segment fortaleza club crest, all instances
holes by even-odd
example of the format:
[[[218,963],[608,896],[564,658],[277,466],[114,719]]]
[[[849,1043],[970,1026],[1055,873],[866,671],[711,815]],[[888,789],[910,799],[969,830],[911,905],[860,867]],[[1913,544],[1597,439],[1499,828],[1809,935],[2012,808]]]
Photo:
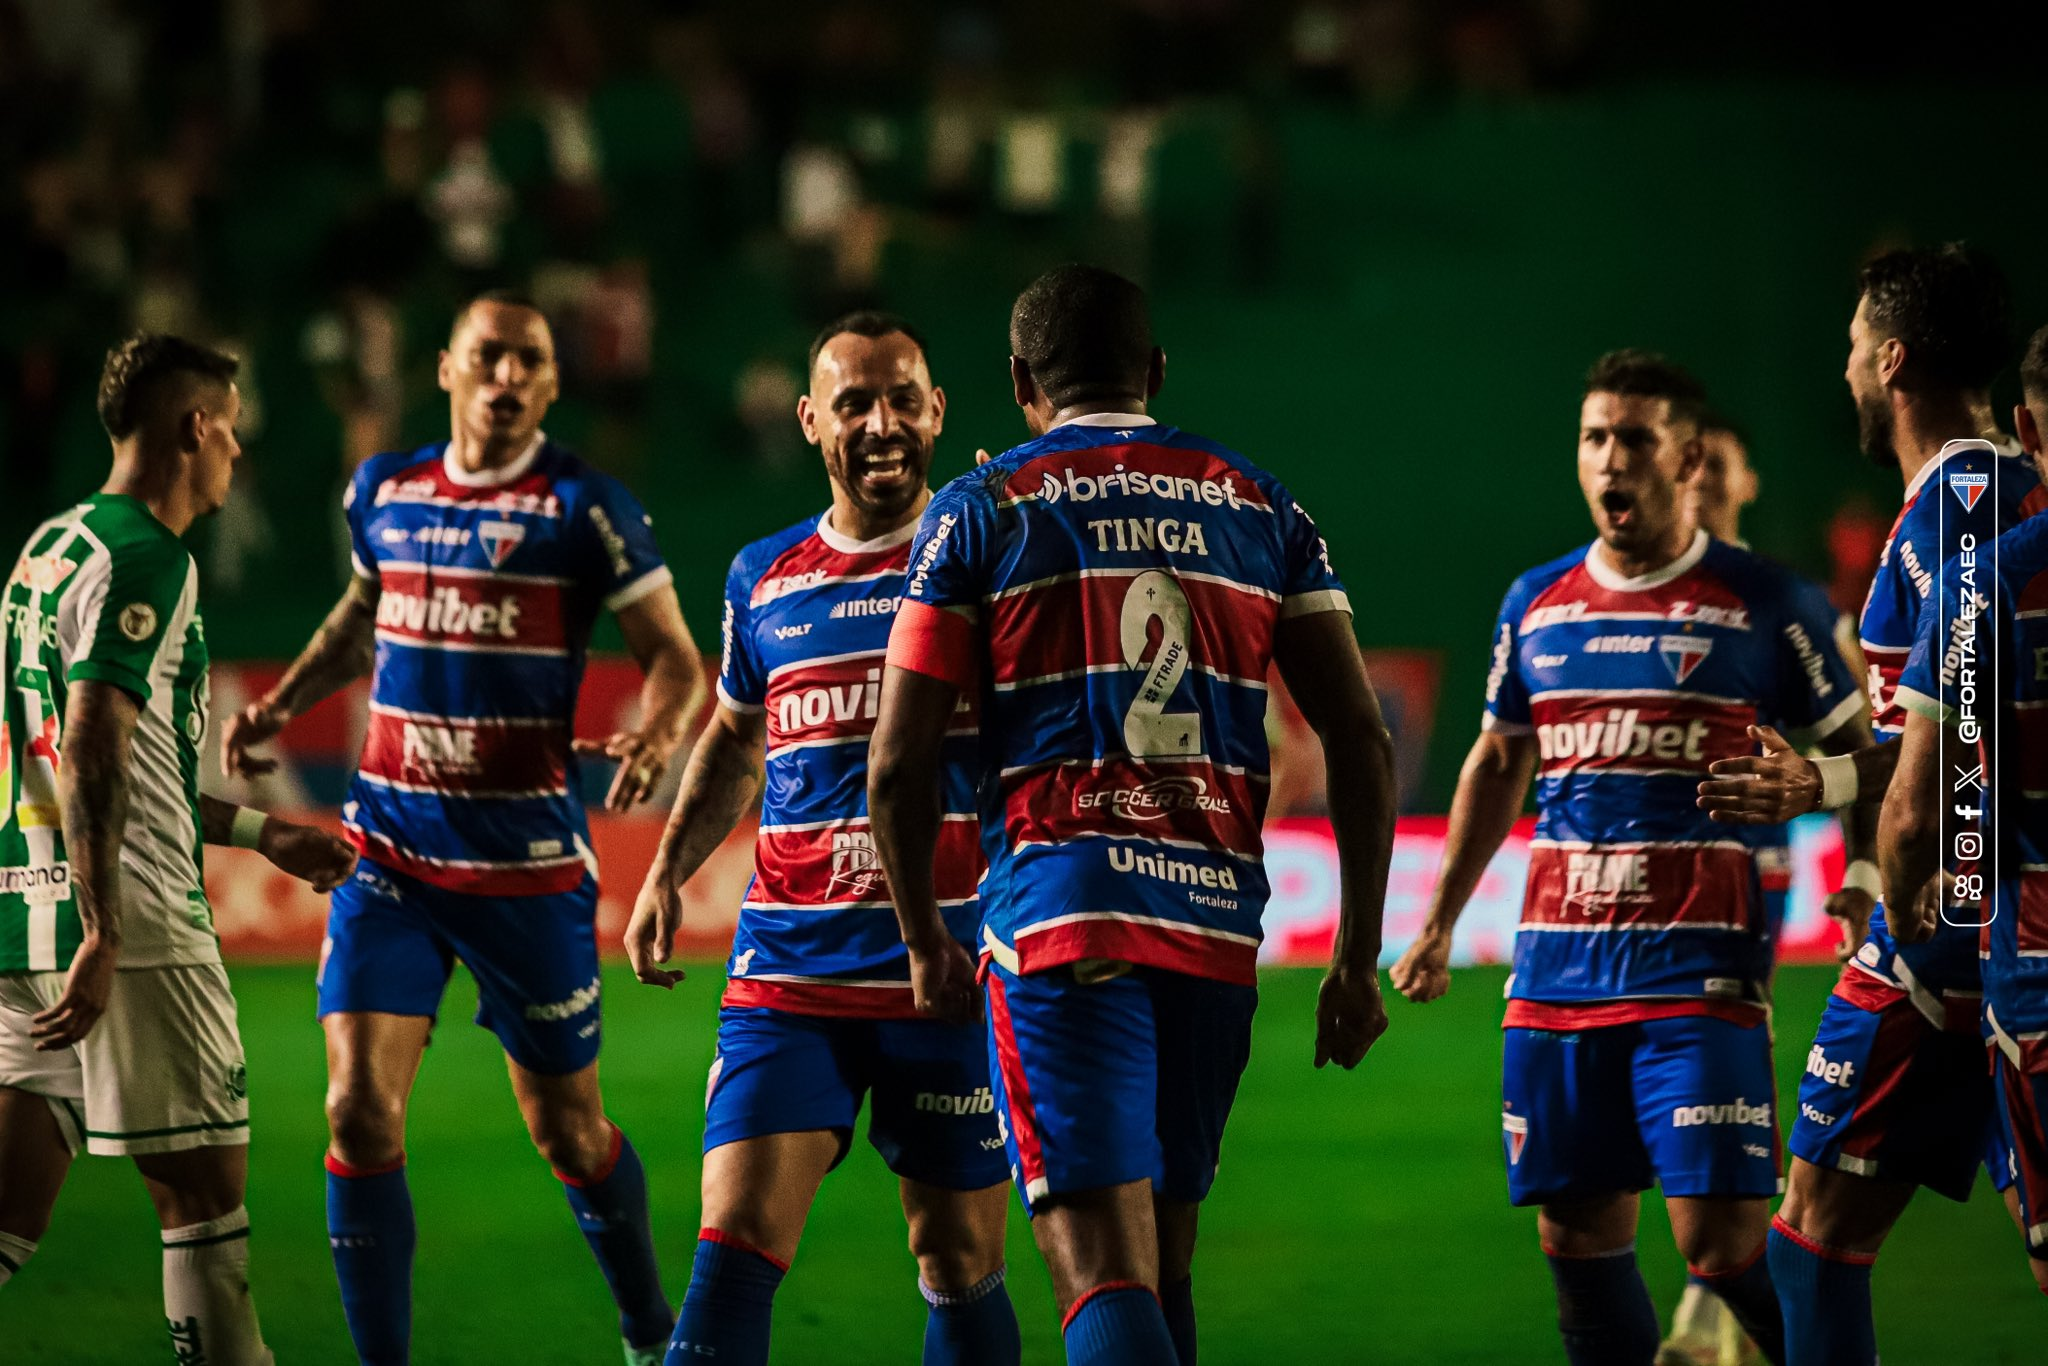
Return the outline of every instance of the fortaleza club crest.
[[[526,528],[521,524],[500,520],[486,520],[478,526],[478,535],[493,568],[500,568],[524,538]]]
[[[1518,1164],[1525,1150],[1528,1134],[1528,1121],[1527,1117],[1509,1113],[1503,1113],[1503,1127],[1510,1165]]]
[[[1949,485],[1966,511],[1973,510],[1989,484],[1989,476],[1984,473],[1958,471],[1948,474]]]
[[[1677,683],[1684,684],[1710,652],[1713,644],[1712,639],[1689,635],[1668,635],[1660,638],[1658,647],[1661,656],[1671,671]]]

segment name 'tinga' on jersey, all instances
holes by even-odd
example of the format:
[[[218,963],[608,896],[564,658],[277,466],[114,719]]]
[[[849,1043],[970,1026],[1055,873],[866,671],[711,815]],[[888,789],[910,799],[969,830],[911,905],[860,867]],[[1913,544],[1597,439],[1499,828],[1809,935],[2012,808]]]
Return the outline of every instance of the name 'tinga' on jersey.
[[[977,678],[983,712],[982,818],[991,869],[984,886],[984,949],[1015,970],[1031,973],[1087,959],[1123,961],[1229,981],[1252,982],[1268,890],[1261,834],[1269,774],[1266,679],[1280,618],[1350,608],[1313,523],[1278,481],[1229,450],[1139,414],[1096,414],[1061,426],[945,486],[922,518],[889,662],[956,682]]]
[[[343,814],[347,833],[365,856],[436,886],[483,896],[540,895],[573,889],[591,867],[571,745],[574,710],[590,631],[601,608],[621,609],[670,583],[645,512],[623,485],[539,436],[528,451],[503,470],[474,475],[456,465],[445,444],[371,457],[358,469],[344,498],[356,572],[378,584],[375,664],[365,745]]]
[[[1828,734],[1861,711],[1862,698],[1832,642],[1833,613],[1818,591],[1770,562],[1699,532],[1682,557],[1653,574],[1624,579],[1597,558],[1596,543],[1522,575],[1508,591],[1496,629],[1484,724],[1490,730],[1535,737],[1537,823],[1516,950],[1508,1024],[1560,1028],[1696,1011],[1719,999],[1737,1014],[1759,1014],[1769,958],[1758,880],[1757,850],[1776,837],[1771,829],[1715,824],[1696,805],[1696,788],[1712,760],[1755,752],[1746,727],[1760,723],[1792,727],[1794,743]]]
[[[741,907],[724,998],[725,1005],[770,1007],[808,1015],[914,1018],[907,957],[867,817],[867,748],[878,714],[880,682],[889,636],[901,599],[914,523],[873,541],[855,542],[815,517],[745,548],[733,562],[726,588],[719,695],[725,706],[764,715],[767,755],[755,874]],[[943,821],[935,862],[935,891],[950,930],[972,946],[979,918],[976,890],[982,869],[974,785],[975,717],[970,698],[953,720],[944,748]]]

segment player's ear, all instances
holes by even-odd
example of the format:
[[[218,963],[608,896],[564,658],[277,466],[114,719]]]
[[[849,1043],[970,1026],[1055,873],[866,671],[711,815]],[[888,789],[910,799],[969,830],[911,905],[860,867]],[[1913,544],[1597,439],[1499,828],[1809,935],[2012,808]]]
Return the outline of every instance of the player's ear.
[[[816,410],[808,393],[800,395],[797,402],[797,415],[800,427],[807,442],[815,446],[820,444]]]
[[[1009,357],[1014,399],[1018,407],[1027,409],[1033,406],[1038,396],[1038,390],[1027,362],[1020,357],[1013,355]]]
[[[1682,484],[1690,484],[1697,476],[1702,468],[1704,457],[1704,442],[1699,429],[1695,426],[1680,449],[1680,463],[1678,471],[1678,481]]]
[[[179,450],[188,453],[195,453],[201,449],[208,432],[211,419],[203,407],[196,406],[183,412],[178,419],[177,435]]]
[[[452,359],[450,351],[444,348],[439,353],[437,369],[437,378],[439,389],[452,393]]]
[[[1166,357],[1163,349],[1155,346],[1152,350],[1148,365],[1146,396],[1148,400],[1156,396],[1163,387],[1166,369]]]
[[[1879,344],[1876,354],[1876,377],[1887,386],[1893,384],[1902,370],[1906,360],[1907,352],[1905,345],[1900,339],[1892,337]]]
[[[2028,405],[2023,402],[2015,405],[2013,416],[2015,434],[2022,448],[2038,462],[2044,454],[2041,429]]]
[[[942,433],[946,404],[946,399],[943,390],[935,386],[931,390],[931,434],[935,439]]]

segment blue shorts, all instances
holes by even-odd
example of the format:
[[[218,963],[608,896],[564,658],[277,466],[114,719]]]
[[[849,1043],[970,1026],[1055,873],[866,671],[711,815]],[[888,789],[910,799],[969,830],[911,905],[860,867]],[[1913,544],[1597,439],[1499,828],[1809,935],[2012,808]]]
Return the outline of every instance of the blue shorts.
[[[1003,1182],[1007,1172],[980,1030],[928,1020],[881,1020],[800,1015],[770,1008],[726,1007],[720,1011],[716,1054],[707,1087],[704,1150],[767,1134],[829,1130],[839,1133],[843,1160],[864,1098],[870,1099],[869,1141],[897,1176],[948,1189],[977,1190]]]
[[[1203,1200],[1214,1181],[1224,1129],[1249,1053],[1257,988],[1142,967],[1106,981],[1083,985],[1064,967],[1020,977],[990,963],[986,977],[991,1073],[1002,1115],[1010,1169],[1028,1209],[1044,1197],[1150,1180],[1160,1198],[1188,1203]]]
[[[1685,1016],[1570,1031],[1522,1028],[1505,1029],[1503,1127],[1510,1198],[1519,1207],[1637,1191],[1659,1184],[1667,1197],[1768,1198],[1781,1190],[1781,1171],[1769,1030],[1706,1016]]]
[[[435,1017],[455,960],[461,960],[476,981],[479,999],[475,1022],[496,1034],[509,1058],[532,1072],[555,1075],[577,1072],[595,1060],[600,1046],[600,975],[594,931],[598,886],[590,876],[568,893],[522,897],[479,897],[438,888],[364,859],[350,879],[333,892],[318,978],[318,1014],[372,1012]]]
[[[1935,1027],[1907,998],[1875,1011],[1831,994],[1806,1061],[1788,1146],[1795,1156],[1816,1166],[1874,1178],[1912,1182],[1956,1201],[1967,1200],[1979,1164],[1987,1166],[2000,1190],[2011,1181],[1992,1110],[1992,1091],[1982,1039]]]

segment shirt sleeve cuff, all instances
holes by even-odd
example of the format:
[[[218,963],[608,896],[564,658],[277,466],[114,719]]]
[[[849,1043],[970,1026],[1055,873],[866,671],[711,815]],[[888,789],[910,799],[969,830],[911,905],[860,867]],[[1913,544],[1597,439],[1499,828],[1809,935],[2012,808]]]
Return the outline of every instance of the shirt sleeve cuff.
[[[765,711],[765,705],[761,703],[749,702],[737,698],[730,693],[721,679],[716,685],[716,692],[721,704],[736,712],[751,714],[757,714]]]
[[[1826,738],[1861,712],[1866,704],[1864,696],[1859,690],[1852,690],[1835,708],[1810,726],[1791,733],[1786,737],[1799,746]]]
[[[1894,690],[1893,699],[1895,704],[1907,711],[1939,723],[1948,723],[1955,714],[1955,709],[1950,707],[1939,699],[1900,685]]]
[[[923,603],[907,602],[899,609],[890,636],[886,664],[939,679],[965,691],[973,686],[976,674],[976,635],[974,621],[967,615]]]
[[[1509,720],[1487,711],[1482,718],[1482,730],[1505,735],[1523,735],[1533,733],[1533,726],[1527,722]]]
[[[610,611],[617,612],[646,596],[672,583],[672,571],[665,565],[659,565],[621,587],[605,598],[604,605]]]
[[[135,698],[139,705],[146,705],[152,694],[151,685],[145,675],[127,666],[107,661],[86,659],[73,664],[66,674],[67,682],[86,680],[106,682],[118,687]]]
[[[1302,593],[1290,594],[1283,599],[1280,616],[1285,619],[1331,611],[1351,614],[1352,610],[1346,592],[1340,589],[1326,589]]]

